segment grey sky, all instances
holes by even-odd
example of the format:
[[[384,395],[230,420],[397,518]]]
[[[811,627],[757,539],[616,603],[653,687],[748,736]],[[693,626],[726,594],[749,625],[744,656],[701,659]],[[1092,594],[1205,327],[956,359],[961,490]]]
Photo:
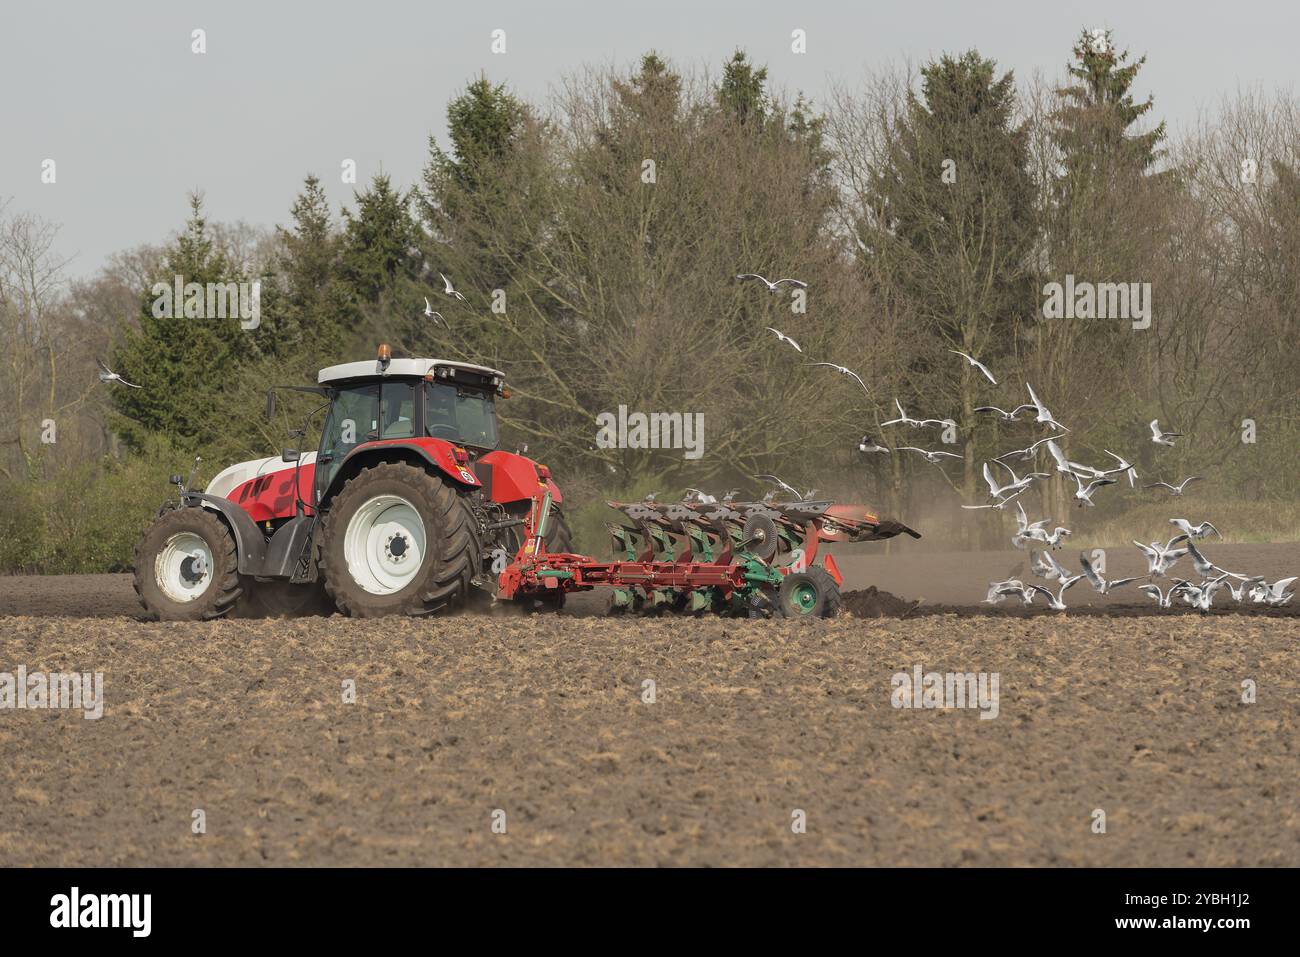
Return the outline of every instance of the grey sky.
[[[1300,9],[1295,3],[1145,2],[799,2],[551,2],[479,3],[319,2],[38,2],[7,0],[0,25],[0,197],[62,225],[60,245],[74,276],[91,273],[115,250],[164,239],[184,220],[188,190],[203,189],[210,218],[267,225],[283,221],[307,171],[320,175],[336,208],[353,194],[338,178],[343,158],[356,159],[360,183],[382,166],[402,186],[413,184],[425,159],[428,133],[444,136],[445,103],[482,70],[529,99],[543,99],[552,83],[582,63],[630,63],[651,47],[685,67],[717,66],[739,45],[768,70],[776,87],[803,90],[817,102],[831,80],[851,80],[871,65],[975,47],[1018,73],[1061,74],[1080,27],[1113,27],[1118,44],[1149,56],[1138,92],[1155,94],[1157,111],[1176,130],[1240,87],[1292,88],[1299,69],[1294,52]],[[198,26],[207,30],[208,53],[190,53],[190,32]],[[789,51],[794,28],[807,30],[807,55]],[[490,53],[490,33],[504,28],[509,52]],[[57,184],[41,184],[41,162],[57,161]]]

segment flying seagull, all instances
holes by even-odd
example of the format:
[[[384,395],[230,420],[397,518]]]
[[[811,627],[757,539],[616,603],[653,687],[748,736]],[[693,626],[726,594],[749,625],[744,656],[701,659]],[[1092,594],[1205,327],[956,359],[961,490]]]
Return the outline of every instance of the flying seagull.
[[[985,365],[967,354],[958,350],[950,349],[949,352],[961,356],[974,368],[978,369],[988,380],[992,384],[997,385],[997,381]]]
[[[937,465],[941,464],[941,458],[949,458],[960,459],[962,456],[952,453],[941,451],[929,451],[924,449],[913,447],[900,447],[899,451],[915,451],[923,455],[929,463]]]
[[[1077,489],[1073,497],[1078,500],[1081,506],[1094,506],[1091,496],[1097,488],[1107,485],[1117,483],[1117,479],[1107,478],[1099,478],[1093,480],[1085,487],[1081,478],[1075,474]]]
[[[1031,569],[1036,575],[1050,581],[1055,580],[1062,584],[1075,574],[1064,568],[1049,552],[1041,551],[1032,551],[1031,556],[1032,560]]]
[[[1088,558],[1086,552],[1081,552],[1079,560],[1084,574],[1098,593],[1105,595],[1112,589],[1139,580],[1135,577],[1131,577],[1107,581],[1094,567]]]
[[[1173,438],[1182,436],[1184,433],[1172,432],[1165,432],[1160,429],[1158,425],[1158,419],[1154,419],[1148,424],[1152,433],[1152,443],[1171,447],[1175,445]]]
[[[1002,421],[1009,422],[1014,422],[1018,420],[1018,414],[1022,411],[1034,408],[1032,405],[1025,405],[1019,406],[1010,411],[1005,410],[997,406],[988,405],[984,406],[975,407],[973,411],[977,413],[982,412],[989,412],[997,414]]]
[[[858,375],[846,367],[832,363],[826,362],[817,362],[810,365],[830,367],[843,375],[851,376],[862,388],[865,393],[870,397],[870,393],[865,384]]]
[[[1198,525],[1193,526],[1188,520],[1180,518],[1169,519],[1169,522],[1179,528],[1189,539],[1198,539],[1206,537],[1211,530],[1222,540],[1221,535],[1216,527],[1207,520]]]
[[[981,505],[962,505],[962,509],[975,510],[989,508],[1001,510],[1009,504],[1025,491],[1025,488],[1020,488],[1005,498]],[[934,454],[946,454],[944,453],[931,453]]]
[[[797,351],[802,353],[802,349],[798,343],[794,339],[771,327],[766,327],[768,331],[774,333],[777,337],[779,341],[788,343]]]
[[[100,369],[98,376],[101,382],[117,382],[125,386],[135,389],[141,389],[142,386],[130,383],[121,377],[118,373],[112,372],[102,360],[97,358],[96,361]]]
[[[1298,578],[1291,577],[1277,581],[1271,585],[1262,581],[1251,590],[1250,596],[1255,603],[1266,603],[1271,606],[1277,607],[1287,604],[1294,595],[1294,591],[1287,590]]]
[[[1053,435],[1037,441],[1033,443],[1027,448],[1014,450],[995,457],[994,461],[1000,462],[1004,459],[1015,458],[1025,461],[1033,460],[1036,449],[1041,445],[1061,436],[1059,435]]]
[[[434,318],[443,322],[444,325],[450,330],[449,325],[443,316],[438,312],[432,309],[431,305],[428,298],[424,297],[425,306],[424,315],[427,317]]]
[[[1067,432],[1071,431],[1056,421],[1050,412],[1041,402],[1030,385],[1026,382],[1032,405],[1037,413],[1035,421],[1039,423],[1048,423],[1054,428]]]
[[[895,404],[900,417],[881,423],[882,427],[899,424],[907,425],[914,428],[933,425],[946,426],[949,422],[946,420],[930,419],[918,420],[914,419],[907,415],[898,399],[895,399]]]
[[[872,452],[885,453],[889,453],[890,449],[886,447],[879,445],[873,437],[869,435],[864,435],[860,441],[858,447],[859,451],[866,453]]]
[[[1190,476],[1176,486],[1163,482],[1154,483],[1142,486],[1146,489],[1161,487],[1169,489],[1174,496],[1182,495],[1186,486],[1191,482],[1202,479],[1198,476]]]
[[[734,277],[740,281],[756,280],[764,284],[769,292],[775,293],[780,285],[787,283],[798,288],[808,288],[806,283],[795,279],[785,278],[771,282],[762,276],[757,274],[742,274]]]
[[[1179,539],[1175,538],[1162,547],[1158,542],[1146,544],[1133,540],[1133,544],[1140,548],[1146,556],[1148,564],[1148,574],[1157,577],[1163,577],[1170,567],[1188,552],[1186,548],[1173,548]]]
[[[453,288],[451,282],[444,274],[439,273],[440,278],[444,281],[444,293],[462,302],[467,301],[465,296]]]
[[[797,490],[780,479],[776,476],[771,474],[764,474],[755,476],[757,480],[769,482],[778,486],[783,490],[793,495],[796,499],[803,500]]]
[[[1077,575],[1068,578],[1061,585],[1055,595],[1050,591],[1042,586],[1035,584],[1031,584],[1027,587],[1036,592],[1040,592],[1046,596],[1048,601],[1048,607],[1054,610],[1061,611],[1068,610],[1063,600],[1064,592],[1085,576]]]
[[[1115,468],[1101,472],[1103,476],[1122,472],[1127,474],[1131,488],[1135,488],[1136,473],[1135,469],[1130,462],[1108,450],[1103,450],[1108,455],[1115,459],[1120,464]]]
[[[1187,587],[1185,582],[1171,586],[1167,592],[1162,593],[1160,587],[1154,584],[1148,584],[1140,586],[1139,590],[1151,597],[1156,599],[1159,608],[1172,608],[1172,598]]]
[[[1028,591],[1023,583],[1015,578],[1000,582],[991,582],[986,596],[983,602],[989,604],[998,604],[1008,595],[1018,595],[1024,604],[1030,604],[1032,600],[1032,593]]]

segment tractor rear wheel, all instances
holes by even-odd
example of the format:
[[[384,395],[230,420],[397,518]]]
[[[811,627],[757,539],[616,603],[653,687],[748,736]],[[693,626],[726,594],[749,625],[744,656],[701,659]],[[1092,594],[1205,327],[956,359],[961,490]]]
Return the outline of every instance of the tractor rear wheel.
[[[193,621],[219,618],[230,612],[242,595],[236,544],[228,526],[209,509],[191,506],[171,509],[159,516],[146,532],[135,550],[133,584],[138,597],[146,609],[161,621]]]
[[[346,482],[334,498],[324,518],[321,566],[326,590],[342,612],[357,617],[375,617],[392,614],[421,615],[456,607],[464,602],[480,562],[472,510],[459,490],[426,470],[400,461],[367,467]]]
[[[815,566],[801,572],[792,572],[784,577],[779,588],[776,603],[778,615],[785,618],[832,618],[837,615],[841,606],[841,594],[833,578],[823,567]]]

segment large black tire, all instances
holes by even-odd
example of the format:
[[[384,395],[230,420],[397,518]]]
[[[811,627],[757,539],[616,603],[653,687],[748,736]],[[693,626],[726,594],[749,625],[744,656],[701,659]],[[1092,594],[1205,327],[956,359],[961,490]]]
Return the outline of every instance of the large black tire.
[[[480,563],[477,524],[467,501],[459,489],[424,469],[396,461],[366,468],[347,481],[332,501],[323,519],[321,566],[326,591],[343,613],[356,617],[377,617],[387,615],[423,615],[457,608],[464,603]],[[364,506],[382,496],[396,496],[417,512],[425,539],[425,549],[408,582],[397,590],[381,593],[367,587],[353,575],[344,552],[349,524]],[[400,545],[401,554],[408,554],[409,543]]]
[[[139,600],[150,613],[162,621],[191,621],[215,619],[229,614],[243,594],[239,573],[236,543],[228,527],[211,511],[202,507],[182,507],[165,511],[151,525],[135,549],[133,584]],[[210,567],[205,556],[201,567],[192,559],[179,558],[178,545],[183,542],[202,543],[211,557]]]
[[[840,591],[831,575],[823,567],[815,566],[801,572],[792,572],[785,576],[778,591],[776,606],[777,614],[785,618],[834,618],[839,612],[842,602]]]

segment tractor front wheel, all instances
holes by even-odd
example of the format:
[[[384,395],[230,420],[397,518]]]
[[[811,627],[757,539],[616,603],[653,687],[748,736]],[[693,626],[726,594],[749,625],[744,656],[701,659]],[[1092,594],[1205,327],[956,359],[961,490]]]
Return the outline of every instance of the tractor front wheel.
[[[375,617],[393,614],[422,615],[462,605],[479,564],[474,515],[459,490],[428,471],[406,463],[394,462],[368,467],[347,481],[333,500],[324,519],[321,565],[326,589],[342,612],[357,617]]]
[[[148,611],[162,621],[193,621],[219,618],[229,613],[241,597],[242,591],[235,541],[228,527],[211,510],[193,506],[172,509],[162,513],[148,529],[135,550],[133,584],[140,601]]]

